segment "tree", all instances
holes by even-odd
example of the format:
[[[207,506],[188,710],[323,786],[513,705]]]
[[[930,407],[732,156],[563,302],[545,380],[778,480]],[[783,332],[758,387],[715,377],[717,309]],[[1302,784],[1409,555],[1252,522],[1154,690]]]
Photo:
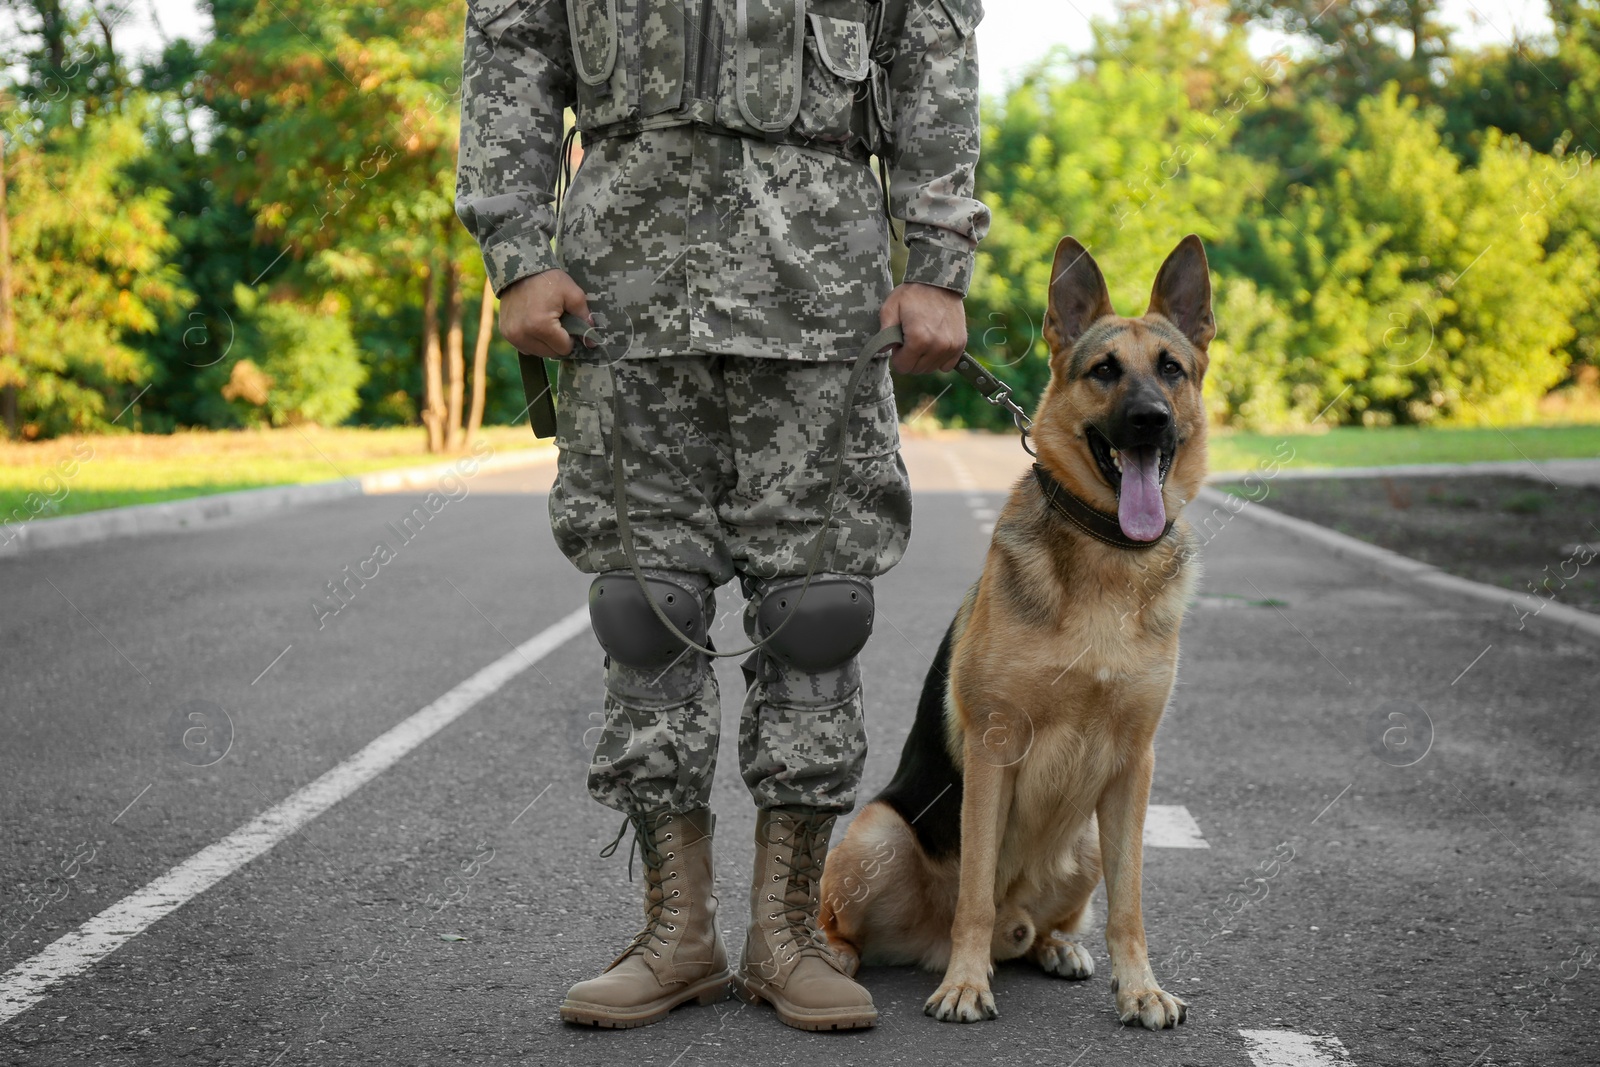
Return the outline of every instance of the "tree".
[[[110,414],[137,400],[150,369],[135,340],[192,299],[167,257],[173,248],[166,191],[137,182],[133,172],[152,153],[142,134],[160,103],[133,87],[114,45],[119,5],[69,7],[53,0],[9,4],[22,31],[0,46],[0,68],[10,72],[10,86],[2,86],[6,182],[4,209],[6,294],[0,320],[0,404],[8,431],[33,435],[104,428]]]
[[[337,426],[358,407],[358,389],[367,376],[343,308],[336,297],[326,297],[319,305],[288,299],[262,301],[254,292],[242,287],[236,299],[244,316],[235,358],[225,365],[231,382],[239,365],[247,363],[259,374],[259,394],[237,403],[244,423],[264,421],[276,426],[310,423]]]
[[[423,370],[421,414],[432,451],[459,441],[464,279],[482,277],[474,246],[453,220],[454,171],[459,132],[460,27],[465,7],[460,1],[400,0],[380,7],[328,6],[304,0],[283,0],[269,9],[239,0],[216,0],[217,40],[210,50],[213,98],[235,98],[261,116],[236,145],[246,161],[226,174],[232,189],[255,210],[259,238],[282,242],[295,258],[293,285],[308,294],[342,289],[362,300],[393,300],[380,290],[404,285],[424,309],[416,353]]]
[[[16,437],[19,429],[17,403],[18,386],[23,382],[17,357],[11,266],[9,213],[7,193],[7,145],[4,137],[0,137],[0,423],[7,437]]]
[[[1310,46],[1309,55],[1295,71],[1306,96],[1326,97],[1347,108],[1392,80],[1410,95],[1426,95],[1435,75],[1444,70],[1451,51],[1448,29],[1439,17],[1440,0],[1231,0],[1232,16],[1239,23],[1262,25],[1300,39]]]
[[[1192,228],[1211,244],[1228,234],[1255,190],[1272,180],[1269,169],[1229,150],[1241,110],[1270,91],[1269,72],[1251,61],[1243,46],[1242,31],[1199,17],[1188,5],[1161,4],[1126,10],[1120,24],[1096,23],[1096,46],[1078,63],[1059,53],[1030,72],[998,108],[989,106],[978,173],[978,194],[993,211],[992,231],[979,248],[976,273],[967,304],[971,350],[1026,397],[1039,395],[1048,376],[1042,321],[1054,245],[1063,233],[1073,234],[1091,250],[1105,271],[1115,305],[1124,315],[1143,313],[1155,271],[1180,235]],[[968,390],[955,388],[938,399],[938,413],[961,424],[1003,427],[1010,419]],[[900,381],[901,400],[915,410],[943,386],[918,379]],[[1197,76],[1191,61],[1206,69]]]
[[[1261,209],[1241,226],[1241,240],[1212,259],[1218,271],[1248,274],[1288,315],[1287,363],[1272,355],[1264,370],[1285,382],[1292,421],[1306,423],[1326,408],[1330,419],[1370,424],[1513,421],[1531,417],[1538,399],[1564,376],[1575,317],[1592,301],[1600,270],[1593,242],[1584,234],[1547,248],[1550,225],[1543,187],[1556,177],[1554,162],[1514,140],[1490,136],[1476,168],[1464,169],[1443,144],[1437,112],[1424,112],[1391,85],[1380,95],[1360,102],[1351,117],[1323,105],[1316,122],[1326,178],[1311,185],[1291,183],[1273,209]],[[1251,374],[1252,366],[1231,367],[1220,359],[1224,377]]]
[[[486,400],[489,350],[493,334],[495,299],[491,283],[486,276],[480,299],[480,308],[474,352],[471,407],[465,433],[464,447],[470,450],[482,425]]]
[[[142,115],[131,109],[129,114],[101,116],[80,129],[56,128],[38,146],[14,146],[8,156],[9,259],[14,338],[5,372],[9,384],[19,389],[18,416],[26,435],[103,430],[149,375],[149,364],[128,339],[154,330],[161,315],[181,309],[192,298],[167,258],[176,243],[166,228],[168,196],[164,190],[137,186],[126,173],[148,150],[141,134]]]

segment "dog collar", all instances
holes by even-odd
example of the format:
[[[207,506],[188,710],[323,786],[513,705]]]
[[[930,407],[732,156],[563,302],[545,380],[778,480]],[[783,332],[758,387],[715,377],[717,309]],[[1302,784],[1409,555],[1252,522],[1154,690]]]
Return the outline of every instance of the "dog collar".
[[[1038,462],[1032,468],[1037,482],[1048,505],[1084,533],[1106,544],[1125,549],[1148,549],[1163,541],[1174,525],[1169,519],[1160,536],[1150,541],[1136,541],[1124,535],[1116,516],[1100,511],[1076,496],[1058,481]]]

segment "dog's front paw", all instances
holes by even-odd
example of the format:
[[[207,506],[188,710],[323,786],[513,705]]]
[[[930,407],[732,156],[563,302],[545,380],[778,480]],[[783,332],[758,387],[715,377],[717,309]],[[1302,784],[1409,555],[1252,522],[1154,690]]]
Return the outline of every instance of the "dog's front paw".
[[[1078,942],[1051,937],[1035,949],[1034,958],[1041,968],[1048,973],[1063,978],[1079,980],[1091,977],[1094,973],[1094,962],[1089,952]]]
[[[859,953],[853,946],[846,942],[830,939],[830,949],[846,975],[851,978],[855,978],[859,970],[861,962]]]
[[[925,1014],[930,1015],[941,1021],[965,1023],[998,1018],[998,1013],[994,998],[987,981],[963,981],[947,978],[926,1002],[924,1008]]]
[[[1121,1022],[1130,1025],[1135,1023],[1152,1030],[1171,1028],[1185,1021],[1187,1010],[1185,1002],[1157,987],[1141,989],[1120,989],[1116,994],[1115,1001]]]

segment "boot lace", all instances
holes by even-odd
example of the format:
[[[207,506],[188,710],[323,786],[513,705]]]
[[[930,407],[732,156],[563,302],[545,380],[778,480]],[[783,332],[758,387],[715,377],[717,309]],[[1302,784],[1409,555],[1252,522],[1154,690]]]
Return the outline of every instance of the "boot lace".
[[[636,848],[643,861],[646,887],[645,924],[633,937],[618,956],[618,961],[639,950],[648,951],[658,959],[662,955],[653,945],[669,946],[672,942],[661,933],[676,931],[677,927],[667,916],[677,917],[681,911],[668,902],[679,895],[678,889],[667,891],[664,882],[677,878],[677,872],[664,873],[665,862],[675,857],[675,852],[662,849],[662,845],[673,842],[676,836],[672,815],[630,815],[625,818],[615,838],[598,854],[605,859],[613,855],[630,826],[635,830],[629,853],[629,881],[633,880],[633,855]]]
[[[825,837],[831,818],[826,816],[795,818],[789,841],[789,855],[778,852],[772,858],[788,872],[782,897],[770,893],[769,898],[782,905],[781,911],[768,916],[773,920],[783,917],[786,939],[778,944],[777,950],[791,949],[784,962],[790,962],[804,955],[815,955],[830,961],[833,957],[832,949],[817,923],[818,915],[816,888],[822,878]]]

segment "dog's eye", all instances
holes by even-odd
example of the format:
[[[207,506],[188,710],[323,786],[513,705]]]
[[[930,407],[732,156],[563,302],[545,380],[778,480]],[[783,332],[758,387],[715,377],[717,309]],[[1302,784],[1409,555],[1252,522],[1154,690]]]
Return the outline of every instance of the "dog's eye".
[[[1169,378],[1181,378],[1184,374],[1184,369],[1180,363],[1164,350],[1159,353],[1158,362],[1160,373]]]
[[[1088,376],[1103,381],[1112,381],[1120,375],[1120,366],[1114,357],[1109,357],[1088,370]]]

